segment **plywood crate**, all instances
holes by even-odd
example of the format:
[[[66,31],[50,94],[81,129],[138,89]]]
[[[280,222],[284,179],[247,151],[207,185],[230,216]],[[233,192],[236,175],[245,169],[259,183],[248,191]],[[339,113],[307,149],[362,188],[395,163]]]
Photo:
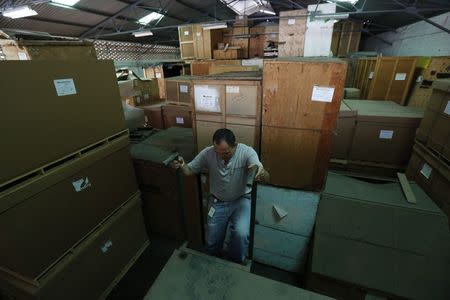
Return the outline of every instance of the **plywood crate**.
[[[235,60],[229,59],[231,60],[209,60],[193,61],[191,64],[191,73],[190,75],[196,76],[200,76],[209,75],[210,73],[211,67],[216,65],[220,66],[227,65],[233,65],[240,66],[241,64],[241,60]]]
[[[215,30],[207,30],[203,28],[202,24],[193,24],[189,25],[179,26],[178,29],[180,45],[181,57],[183,59],[190,59],[194,58],[199,59],[211,59],[212,57],[213,50],[217,47],[217,43],[222,40],[222,30],[219,29]]]
[[[16,276],[12,273],[0,272],[0,288],[2,295],[8,299],[47,299],[51,300],[66,299],[74,300],[79,299],[105,299],[120,280],[133,265],[149,244],[143,221],[140,196],[139,193],[122,206],[107,219],[96,227],[91,233],[68,250],[61,258],[42,273],[30,279]],[[28,251],[31,246],[27,245]],[[64,223],[60,222],[58,226]],[[82,215],[79,219],[83,219]]]
[[[249,58],[253,58],[257,57],[260,58],[264,58],[264,50],[268,45],[269,41],[278,42],[278,26],[272,25],[266,25],[264,24],[250,28],[250,35],[251,35],[249,43]]]
[[[306,27],[304,47],[304,57],[329,57],[331,55],[331,49],[334,23],[326,19],[319,19],[312,16],[316,11],[320,11],[321,14],[334,14],[336,11],[336,3],[326,3],[322,4],[308,5],[307,9],[308,13],[308,17],[306,19]]]
[[[214,59],[239,59],[247,57],[244,54],[243,49],[239,48],[235,49],[219,50],[214,50],[214,54],[213,55]]]
[[[373,81],[376,64],[377,62],[377,58],[374,58],[362,58],[358,59],[355,75],[354,81],[352,86],[361,90],[361,99],[367,99],[369,92],[371,89]]]
[[[189,106],[179,105],[165,105],[162,107],[164,123],[165,128],[176,127],[193,128],[193,108]]]
[[[180,46],[181,58],[184,59],[190,59],[195,58],[195,54],[194,35],[194,29],[193,25],[186,25],[184,26],[179,26],[178,29],[179,40]]]
[[[331,148],[331,157],[337,159],[342,159],[346,160],[348,157],[352,143],[356,122],[356,116],[357,112],[348,107],[345,103],[346,102],[342,100],[337,122],[336,128],[333,135],[333,139]]]
[[[305,39],[307,11],[306,9],[297,10],[285,11],[280,12],[279,30],[279,34],[278,38],[279,40],[278,53],[279,57],[294,56],[303,56],[304,47]]]
[[[362,161],[389,164],[399,166],[400,168],[406,166],[410,154],[412,150],[416,130],[423,116],[423,110],[418,108],[405,107],[391,101],[375,101],[345,100],[345,104],[352,110],[357,112],[356,125],[349,156],[349,159],[353,161]]]
[[[241,50],[241,56],[236,58],[248,58],[249,56],[249,38],[250,36],[249,27],[241,27],[237,26],[239,27],[233,27],[232,30],[231,42],[230,46],[235,47],[239,47]]]
[[[343,57],[347,56],[350,53],[359,51],[359,46],[363,24],[359,22],[349,21],[345,20],[334,24],[332,43],[331,50],[334,56]]]
[[[193,106],[193,102],[192,101],[193,97],[192,76],[177,76],[175,77],[171,77],[166,79],[166,84],[165,82],[166,90],[166,101],[173,104]]]
[[[142,106],[138,107],[144,110],[146,125],[147,123],[147,127],[150,127],[158,129],[163,129],[165,128],[163,115],[162,114],[162,106],[166,103],[164,102],[154,104],[150,105]]]
[[[159,99],[166,99],[166,95],[165,78],[164,69],[163,65],[157,65],[159,66],[154,66],[144,69],[144,73],[146,78],[156,80],[158,84],[159,94]]]

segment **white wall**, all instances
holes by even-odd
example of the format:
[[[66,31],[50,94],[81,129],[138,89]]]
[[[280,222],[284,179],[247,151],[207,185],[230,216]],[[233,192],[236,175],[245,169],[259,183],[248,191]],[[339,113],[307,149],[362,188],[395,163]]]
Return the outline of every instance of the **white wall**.
[[[392,43],[392,46],[385,43],[374,37],[367,38],[362,47],[363,51],[376,51],[386,56],[439,56],[450,55],[450,34],[424,21],[420,21],[397,29],[397,33],[391,32],[385,32],[376,36],[380,37]],[[450,12],[438,16],[432,17],[431,20],[445,27],[450,29]]]

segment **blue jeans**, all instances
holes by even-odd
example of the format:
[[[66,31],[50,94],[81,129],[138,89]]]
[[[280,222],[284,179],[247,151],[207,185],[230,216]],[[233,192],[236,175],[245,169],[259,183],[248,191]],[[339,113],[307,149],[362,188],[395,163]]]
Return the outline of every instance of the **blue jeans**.
[[[246,195],[237,200],[228,202],[213,201],[214,198],[210,198],[210,207],[212,207],[216,210],[212,216],[208,215],[207,228],[207,252],[211,255],[218,255],[222,250],[228,224],[229,221],[230,223],[231,244],[228,253],[228,258],[233,261],[241,264],[245,259],[247,252],[249,240],[249,236],[251,212],[251,200],[250,195]]]

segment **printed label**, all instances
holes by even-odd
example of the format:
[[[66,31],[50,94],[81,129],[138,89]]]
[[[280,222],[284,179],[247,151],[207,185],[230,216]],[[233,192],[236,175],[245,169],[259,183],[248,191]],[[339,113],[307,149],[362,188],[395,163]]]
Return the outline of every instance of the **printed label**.
[[[425,178],[429,179],[430,176],[432,172],[432,170],[431,166],[426,163],[424,163],[422,167],[420,172]]]
[[[217,89],[211,88],[207,85],[195,85],[195,105],[197,110],[202,111],[216,112],[220,112],[219,97],[219,92]]]
[[[20,60],[28,60],[28,57],[26,53],[24,52],[18,52],[19,61]]]
[[[90,182],[88,177],[86,177],[72,182],[72,184],[76,192],[78,192],[82,191],[86,189],[92,185]]]
[[[392,130],[380,130],[379,134],[379,138],[382,139],[392,139],[393,137],[393,135],[394,131]]]
[[[184,118],[182,117],[176,117],[176,124],[184,124]]]
[[[74,82],[75,81],[71,78],[67,78],[69,79],[60,79],[54,80],[54,85],[58,96],[61,96],[72,95],[76,94],[76,90]]]
[[[372,73],[371,71],[368,78],[371,79],[373,78],[374,74],[373,70]]]
[[[406,75],[408,74],[404,73],[396,73],[395,78],[396,81],[402,81],[406,79]]]
[[[211,207],[208,213],[209,218],[210,217],[213,217],[215,212],[215,211],[214,207]]]
[[[239,86],[226,86],[226,93],[239,93]]]
[[[198,32],[196,33],[197,37],[200,37],[202,35],[200,34],[202,33]]]
[[[450,99],[447,103],[446,108],[445,106],[444,112],[445,114],[450,115]]]
[[[156,72],[155,75],[156,78],[162,78],[162,74],[158,72]]]
[[[183,93],[188,93],[188,86],[186,85],[180,85],[179,88],[180,88],[180,92]]]
[[[189,31],[184,31],[184,35],[187,36],[189,35]]]
[[[334,93],[334,88],[332,87],[328,87],[314,86],[313,89],[311,100],[313,101],[328,102],[332,102],[333,97]]]
[[[239,16],[238,17],[239,20],[243,20],[244,18],[245,17],[241,15]]]
[[[104,243],[101,247],[101,251],[104,253],[108,252],[109,250],[112,246],[113,245],[111,240],[108,240],[108,241]]]
[[[296,21],[295,19],[288,19],[288,25],[294,25]]]

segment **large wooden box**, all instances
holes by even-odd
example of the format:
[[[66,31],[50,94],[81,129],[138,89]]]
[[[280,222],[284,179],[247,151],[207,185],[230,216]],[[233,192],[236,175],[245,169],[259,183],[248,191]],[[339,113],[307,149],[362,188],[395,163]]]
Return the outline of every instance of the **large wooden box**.
[[[164,124],[165,128],[176,127],[193,128],[193,108],[189,106],[175,105],[165,105],[162,107],[163,113]]]
[[[144,110],[146,125],[147,123],[147,127],[152,127],[158,129],[164,129],[165,127],[163,115],[162,111],[162,107],[165,103],[163,102],[155,104],[144,106],[142,106],[138,107]]]
[[[143,221],[140,198],[138,193],[134,198],[122,206],[110,217],[95,228],[90,235],[68,250],[58,262],[42,273],[28,281],[0,271],[0,290],[7,299],[32,300],[30,299],[51,300],[67,299],[71,300],[86,299],[105,299],[109,293],[131,267],[148,245],[148,240]],[[32,252],[31,245],[27,245],[28,251]]]
[[[334,56],[344,57],[353,52],[358,52],[360,42],[363,23],[359,22],[349,21],[345,20],[334,24],[333,35],[332,39],[331,50]]]
[[[388,164],[403,167],[407,164],[414,142],[415,132],[420,123],[423,113],[422,109],[413,107],[405,107],[391,101],[375,101],[345,100],[345,104],[354,111],[357,111],[356,125],[350,152],[350,159],[353,161],[364,161]]]
[[[225,60],[230,59],[237,59],[246,58],[244,55],[243,51],[240,47],[239,49],[232,49],[222,50],[218,49],[213,51],[213,55],[214,59],[221,59]]]
[[[299,56],[303,56],[304,47],[305,39],[307,11],[306,9],[297,10],[285,11],[280,12],[279,31],[278,40],[279,38],[278,53],[279,57]]]
[[[170,103],[176,104],[187,105],[193,105],[192,101],[193,97],[193,93],[192,80],[191,76],[178,76],[174,77],[166,78],[166,84],[165,82],[166,90],[166,101]]]
[[[2,76],[0,87],[2,94],[2,108],[0,112],[0,134],[2,138],[2,154],[4,158],[0,171],[0,185],[26,174],[38,172],[40,168],[82,148],[119,132],[126,128],[122,107],[113,65],[111,61],[5,61],[0,64],[3,73],[9,76]]]
[[[74,245],[90,233],[93,229],[133,195],[138,189],[129,152],[127,137],[123,137],[119,140],[112,141],[109,145],[100,146],[55,168],[38,178],[3,192],[0,196],[0,238],[1,242],[0,253],[1,268],[29,280],[35,279],[60,258]]]
[[[337,125],[333,135],[333,139],[331,149],[331,157],[333,158],[346,160],[348,157],[352,143],[355,128],[356,124],[356,112],[351,109],[346,105],[344,99],[341,103],[340,110],[337,121]]]

